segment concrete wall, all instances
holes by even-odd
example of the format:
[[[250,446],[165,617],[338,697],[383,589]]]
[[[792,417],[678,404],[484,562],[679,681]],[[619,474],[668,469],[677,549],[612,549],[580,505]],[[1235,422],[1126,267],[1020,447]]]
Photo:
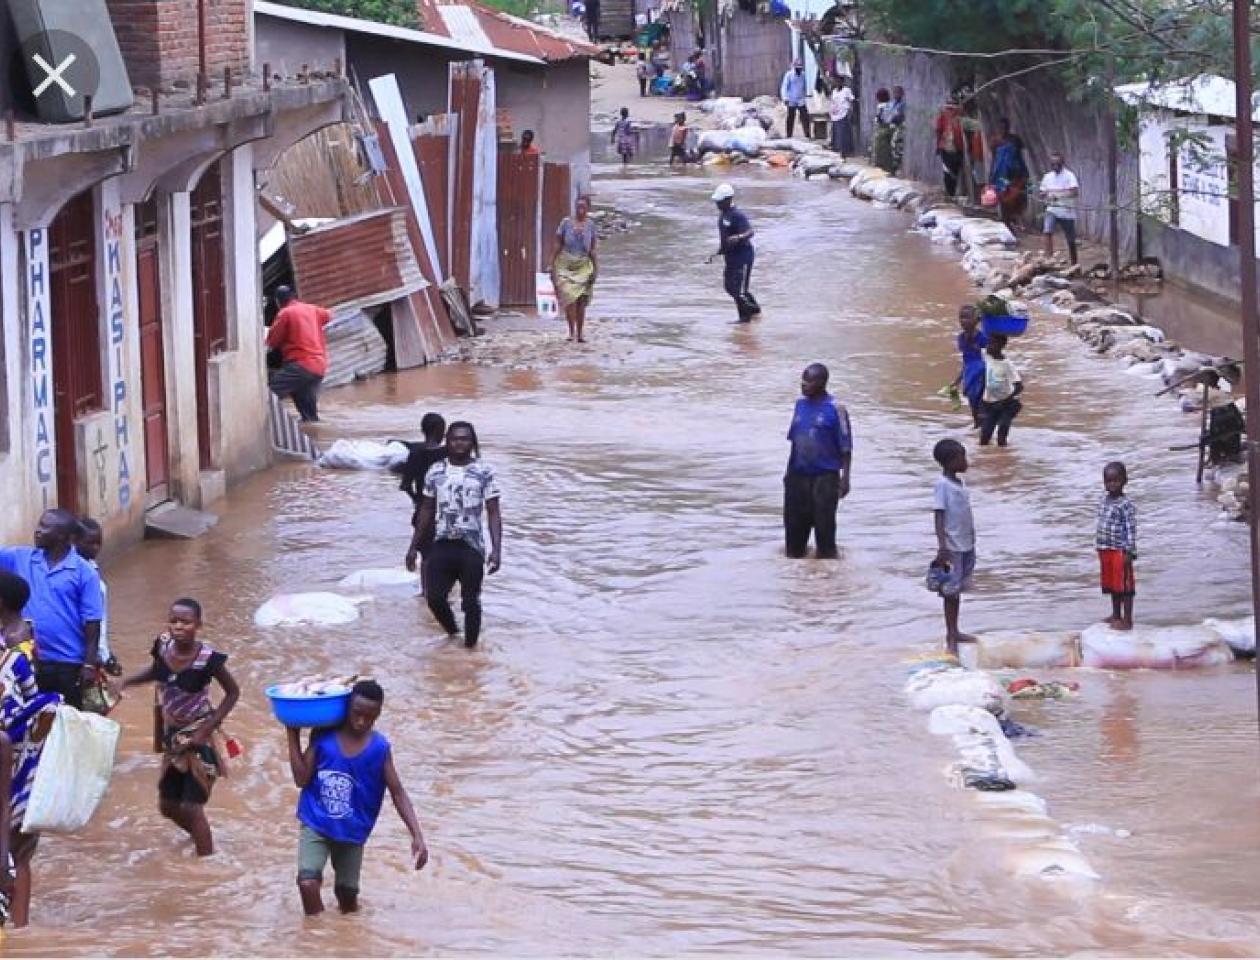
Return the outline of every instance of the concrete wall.
[[[575,189],[590,189],[590,84],[588,63],[584,60],[571,60],[545,69],[503,64],[496,65],[496,91],[499,107],[510,111],[515,136],[525,129],[535,129],[538,143],[547,160],[570,163]]]
[[[783,74],[791,64],[791,34],[785,21],[737,11],[724,27],[721,42],[721,94],[725,96],[755,97],[763,95],[777,95]]]
[[[419,113],[445,113],[448,105],[449,65],[453,60],[472,58],[450,56],[439,49],[391,39],[350,33],[346,38],[347,61],[363,85],[373,78],[392,73],[396,76],[408,116],[413,119]]]
[[[263,63],[270,63],[273,72],[283,76],[296,75],[304,64],[327,71],[338,58],[343,64],[347,62],[345,36],[342,31],[260,15],[253,17],[255,34],[254,42],[255,62],[260,69]]]
[[[1153,218],[1143,216],[1140,231],[1141,255],[1159,260],[1167,277],[1193,288],[1198,288],[1237,303],[1240,296],[1239,276],[1240,270],[1239,248],[1235,246],[1224,246],[1199,237],[1187,231],[1170,227]]]
[[[1109,119],[1098,105],[1070,100],[1066,89],[1051,75],[1042,73],[1005,81],[982,92],[978,102],[987,137],[996,131],[999,117],[1008,117],[1026,145],[1025,157],[1036,179],[1047,170],[1049,153],[1061,150],[1081,184],[1078,224],[1083,237],[1105,243],[1108,229],[1106,126]],[[942,183],[940,162],[935,153],[934,118],[950,92],[965,81],[979,86],[986,78],[960,60],[866,48],[858,53],[862,126],[860,143],[868,145],[874,118],[874,94],[879,87],[904,86],[907,96],[907,129],[903,175],[937,185]],[[1138,167],[1137,150],[1120,150],[1119,197],[1122,257],[1135,254]],[[1037,230],[1042,208],[1034,200],[1026,218],[1030,229]]]

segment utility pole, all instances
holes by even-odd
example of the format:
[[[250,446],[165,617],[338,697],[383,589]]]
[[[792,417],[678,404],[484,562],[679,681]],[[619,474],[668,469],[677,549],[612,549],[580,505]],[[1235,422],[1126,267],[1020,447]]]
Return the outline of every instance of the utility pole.
[[[1233,31],[1236,95],[1236,149],[1242,333],[1244,342],[1247,450],[1249,486],[1248,493],[1253,611],[1260,630],[1260,324],[1257,317],[1254,158],[1250,0],[1233,0]],[[1257,672],[1257,704],[1260,709],[1260,668]]]

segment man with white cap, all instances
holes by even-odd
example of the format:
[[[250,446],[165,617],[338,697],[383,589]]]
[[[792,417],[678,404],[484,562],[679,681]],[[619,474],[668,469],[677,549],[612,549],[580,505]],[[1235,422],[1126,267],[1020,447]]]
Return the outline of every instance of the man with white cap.
[[[787,109],[786,134],[788,138],[793,137],[795,118],[798,111],[801,119],[803,135],[808,138],[810,134],[810,120],[807,108],[807,86],[803,61],[797,58],[782,79],[780,95]]]
[[[718,226],[720,241],[719,252],[725,259],[724,284],[725,290],[735,301],[739,316],[738,323],[748,323],[753,316],[760,314],[761,309],[749,289],[751,274],[755,257],[752,241],[754,232],[748,219],[734,204],[735,190],[729,183],[722,183],[711,195],[719,210]]]

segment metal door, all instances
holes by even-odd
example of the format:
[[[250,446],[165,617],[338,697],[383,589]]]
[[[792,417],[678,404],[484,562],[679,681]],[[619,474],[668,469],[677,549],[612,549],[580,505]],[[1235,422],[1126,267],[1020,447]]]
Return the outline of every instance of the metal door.
[[[516,153],[501,153],[498,158],[497,202],[501,276],[501,304],[508,306],[532,305],[536,300],[535,275],[538,269],[538,242],[541,184],[541,164],[538,156]]]
[[[80,508],[78,493],[78,468],[74,422],[81,415],[101,409],[102,391],[102,358],[100,346],[100,317],[96,292],[95,212],[91,190],[74,197],[59,211],[49,228],[49,266],[58,506],[77,512]]]
[[[220,163],[215,162],[202,176],[191,196],[191,241],[194,319],[194,348],[199,460],[202,469],[211,469],[214,463],[211,441],[208,381],[209,377],[209,358],[227,349],[226,320],[226,294],[224,278],[224,243]]]
[[[146,461],[146,487],[149,505],[168,499],[169,466],[164,346],[162,322],[158,237],[158,208],[156,196],[135,207],[139,322],[144,438]]]

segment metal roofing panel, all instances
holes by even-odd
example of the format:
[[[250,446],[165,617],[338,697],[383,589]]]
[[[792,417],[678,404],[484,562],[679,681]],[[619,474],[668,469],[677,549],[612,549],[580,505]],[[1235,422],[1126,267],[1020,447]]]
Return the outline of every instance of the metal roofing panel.
[[[450,50],[540,65],[545,62],[541,58],[506,49],[495,49],[486,38],[481,45],[474,45],[436,33],[294,7],[268,0],[254,0],[254,13],[310,25],[388,38]]]
[[[467,6],[445,4],[437,8],[448,31],[453,39],[488,52],[495,47],[485,32],[475,10]]]

